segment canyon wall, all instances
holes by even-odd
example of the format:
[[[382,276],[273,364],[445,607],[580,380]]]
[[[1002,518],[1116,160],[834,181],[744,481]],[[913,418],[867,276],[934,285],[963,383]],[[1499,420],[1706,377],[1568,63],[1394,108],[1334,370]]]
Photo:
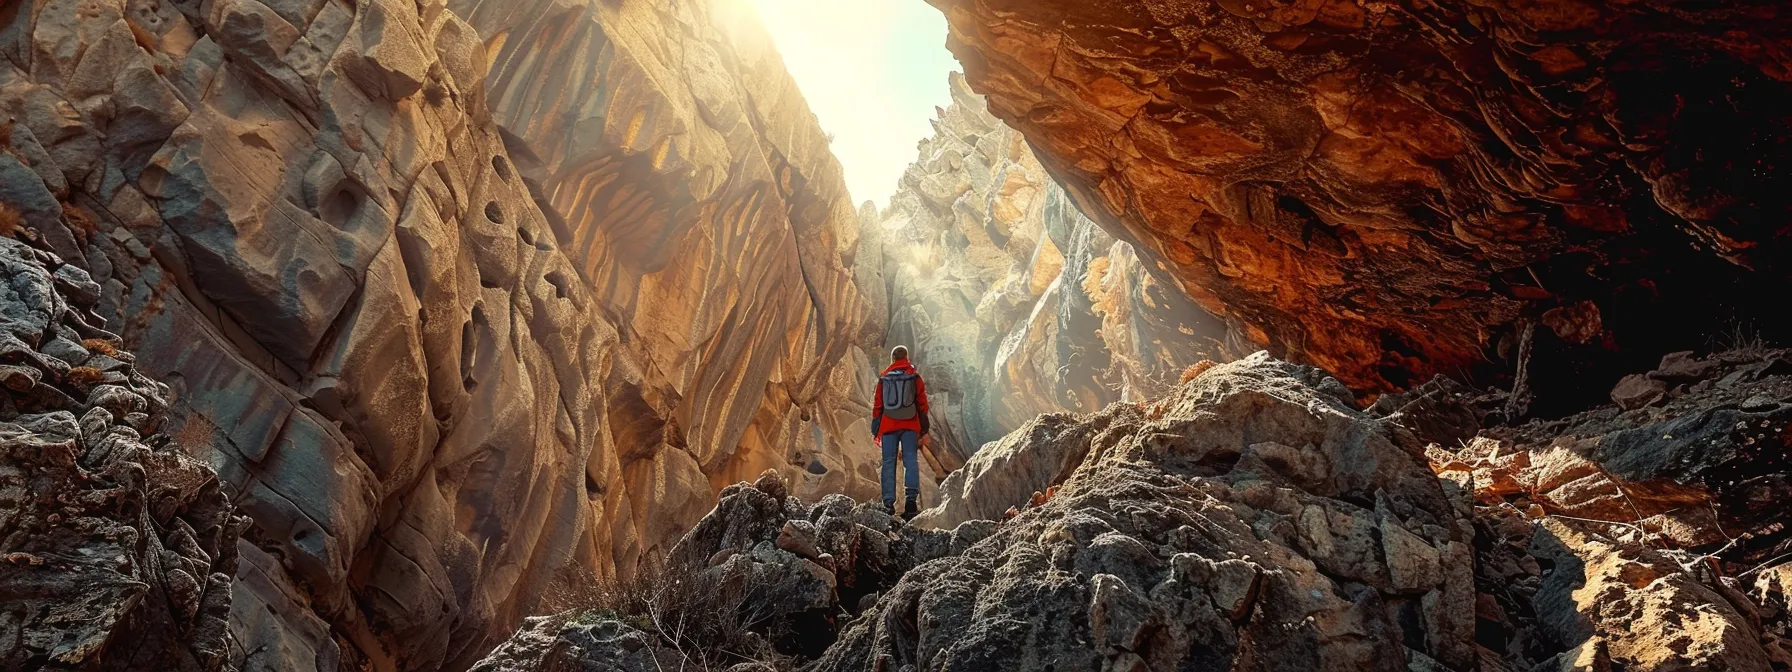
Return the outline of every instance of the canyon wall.
[[[1403,2],[932,0],[952,25],[949,45],[995,114],[1025,134],[1048,169],[1110,232],[1160,253],[1190,296],[1278,353],[1324,366],[1363,392],[1403,388],[1443,372],[1489,382],[1511,374],[1533,329],[1540,401],[1560,412],[1596,402],[1623,371],[1640,368],[1667,351],[1704,347],[1734,319],[1783,336],[1792,324],[1767,298],[1785,291],[1792,95],[1792,13],[1777,3]]]
[[[909,344],[926,379],[946,460],[960,463],[985,442],[992,441],[1046,412],[1093,412],[1114,401],[1142,399],[1160,394],[1176,382],[1185,367],[1205,358],[1228,359],[1242,354],[1228,349],[1226,325],[1196,306],[1174,286],[1157,279],[1168,268],[1112,237],[1081,214],[1034,156],[1024,137],[988,113],[984,99],[971,91],[961,74],[951,75],[952,106],[939,111],[934,136],[920,142],[920,153],[884,212],[860,225],[879,241],[890,308],[888,345]]]
[[[489,104],[523,176],[555,217],[553,235],[593,291],[639,369],[610,402],[631,423],[617,440],[640,457],[686,452],[676,463],[639,462],[639,469],[691,478],[706,477],[717,489],[774,467],[791,472],[797,491],[875,493],[877,456],[869,444],[869,350],[881,345],[884,308],[859,291],[853,268],[859,245],[857,215],[825,137],[753,13],[739,3],[450,1],[448,7],[484,35],[492,66],[487,76]],[[693,523],[713,501],[705,494],[679,521]]]
[[[1,225],[27,227],[98,286],[94,312],[135,351],[138,371],[169,386],[168,430],[209,460],[231,500],[253,520],[236,546],[229,663],[248,670],[463,669],[529,614],[557,608],[563,591],[655,560],[712,506],[715,484],[775,467],[801,492],[875,492],[875,451],[868,442],[864,345],[881,346],[880,314],[854,288],[855,217],[826,144],[755,26],[687,3],[539,3],[531,8],[405,0],[208,1],[46,0],[0,7]]]

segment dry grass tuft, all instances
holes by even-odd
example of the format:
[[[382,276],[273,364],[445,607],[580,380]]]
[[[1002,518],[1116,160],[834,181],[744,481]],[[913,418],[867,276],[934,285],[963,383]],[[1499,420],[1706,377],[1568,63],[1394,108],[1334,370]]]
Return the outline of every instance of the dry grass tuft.
[[[95,338],[89,338],[82,341],[82,346],[91,353],[113,356],[117,355],[117,346],[108,340]]]
[[[70,369],[64,377],[66,383],[83,389],[90,388],[104,380],[105,374],[96,368],[87,366],[78,366]]]
[[[1185,368],[1180,377],[1180,383],[1187,383],[1198,378],[1207,371],[1218,364],[1213,361],[1204,359]]]
[[[656,637],[660,646],[677,654],[681,670],[719,671],[744,662],[756,662],[777,670],[789,669],[789,663],[772,648],[766,636],[756,632],[770,621],[760,610],[772,606],[753,601],[741,585],[719,584],[706,578],[696,568],[644,567],[632,578],[597,581],[579,591],[582,604],[574,606],[579,615],[572,620],[572,624],[616,620]]]
[[[0,237],[14,237],[23,227],[23,218],[17,209],[7,204],[0,203]]]
[[[442,106],[447,100],[449,96],[445,87],[439,82],[431,81],[423,90],[424,96],[429,105],[436,107]]]
[[[176,432],[170,437],[172,444],[178,446],[183,453],[193,456],[202,456],[208,454],[217,432],[217,426],[204,416],[195,413],[189,415]]]
[[[1769,341],[1756,324],[1740,319],[1731,320],[1725,330],[1710,337],[1709,341],[1713,352],[1721,353],[1725,352],[1748,356],[1758,356],[1773,348],[1774,344]]]
[[[62,204],[62,213],[70,228],[80,239],[83,244],[87,244],[98,231],[98,217],[90,210],[80,205],[66,202]]]

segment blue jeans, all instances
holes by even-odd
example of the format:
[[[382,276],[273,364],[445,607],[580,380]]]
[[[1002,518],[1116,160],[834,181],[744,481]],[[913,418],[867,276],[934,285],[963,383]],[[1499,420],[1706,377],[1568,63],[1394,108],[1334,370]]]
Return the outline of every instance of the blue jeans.
[[[906,492],[909,498],[918,497],[920,486],[918,466],[918,433],[911,430],[900,430],[881,435],[882,453],[882,463],[881,480],[883,500],[886,504],[893,506],[896,499],[895,486],[897,451],[900,446],[904,469]]]

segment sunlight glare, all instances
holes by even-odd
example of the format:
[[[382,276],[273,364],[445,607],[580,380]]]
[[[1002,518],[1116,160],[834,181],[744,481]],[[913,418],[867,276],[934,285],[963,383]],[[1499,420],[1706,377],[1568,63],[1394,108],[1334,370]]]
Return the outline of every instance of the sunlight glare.
[[[917,159],[917,142],[933,134],[930,123],[937,108],[951,104],[946,74],[960,68],[945,47],[946,25],[941,13],[921,0],[739,0],[755,9],[825,132],[834,135],[832,150],[843,166],[847,185],[856,203],[871,200],[884,208],[908,165]]]

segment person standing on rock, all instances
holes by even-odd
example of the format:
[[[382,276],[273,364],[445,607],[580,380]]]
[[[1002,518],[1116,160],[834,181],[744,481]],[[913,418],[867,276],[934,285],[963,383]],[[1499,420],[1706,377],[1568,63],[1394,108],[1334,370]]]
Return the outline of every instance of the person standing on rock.
[[[923,380],[909,360],[908,348],[898,345],[891,352],[892,363],[879,377],[873,407],[872,427],[875,439],[881,442],[883,460],[881,478],[883,502],[886,512],[893,514],[896,495],[896,465],[899,448],[903,464],[906,495],[903,517],[911,520],[918,512],[919,487],[918,452],[920,442],[929,432],[928,402]]]

